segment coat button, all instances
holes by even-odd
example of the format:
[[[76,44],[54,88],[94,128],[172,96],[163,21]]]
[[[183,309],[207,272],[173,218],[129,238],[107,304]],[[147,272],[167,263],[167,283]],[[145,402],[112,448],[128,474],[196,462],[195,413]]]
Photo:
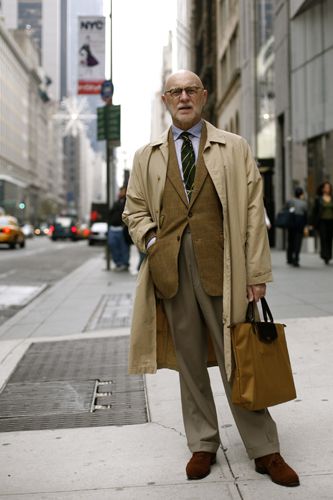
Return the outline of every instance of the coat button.
[[[188,217],[191,218],[193,214],[192,214],[191,210],[188,214]]]

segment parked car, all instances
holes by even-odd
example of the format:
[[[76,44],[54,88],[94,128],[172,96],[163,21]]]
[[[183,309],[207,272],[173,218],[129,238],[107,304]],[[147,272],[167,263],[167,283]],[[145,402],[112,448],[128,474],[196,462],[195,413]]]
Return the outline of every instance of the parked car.
[[[15,249],[16,245],[19,245],[22,249],[25,245],[25,236],[15,217],[6,215],[2,215],[0,218],[0,244],[7,244],[11,249]]]
[[[34,228],[31,224],[27,223],[26,223],[22,225],[21,228],[26,238],[32,238],[34,235]]]
[[[53,242],[59,239],[69,239],[75,242],[78,238],[78,228],[76,222],[72,217],[68,216],[59,216],[55,218],[53,224],[49,227],[49,231],[48,233]]]
[[[88,244],[91,246],[97,243],[105,243],[107,239],[107,235],[108,227],[107,222],[96,222],[91,225],[90,232],[88,239]]]

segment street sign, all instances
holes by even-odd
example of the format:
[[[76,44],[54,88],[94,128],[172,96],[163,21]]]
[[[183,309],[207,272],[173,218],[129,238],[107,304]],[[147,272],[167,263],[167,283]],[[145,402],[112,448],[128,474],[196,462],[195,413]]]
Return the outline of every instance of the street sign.
[[[106,107],[101,107],[97,108],[97,139],[98,141],[105,140],[106,138],[105,121],[105,117],[104,108]]]
[[[120,146],[120,134],[121,112],[121,105],[107,105],[97,109],[97,140],[108,140],[111,146],[117,147]]]
[[[100,93],[103,100],[104,101],[107,103],[111,104],[114,91],[114,86],[111,80],[105,80],[101,86],[101,91]]]
[[[120,129],[121,109],[120,105],[114,105],[110,106],[106,106],[106,120],[107,138],[110,142],[112,146],[120,146]]]

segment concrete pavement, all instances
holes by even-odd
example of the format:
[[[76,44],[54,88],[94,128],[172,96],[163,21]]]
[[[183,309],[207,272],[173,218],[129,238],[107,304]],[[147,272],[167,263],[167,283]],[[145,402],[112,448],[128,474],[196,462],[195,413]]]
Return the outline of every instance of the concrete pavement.
[[[301,487],[289,489],[275,485],[269,479],[254,472],[253,463],[248,460],[228,407],[217,368],[210,369],[220,424],[222,446],[219,451],[217,463],[208,477],[200,481],[187,482],[184,470],[189,456],[182,421],[177,373],[165,369],[145,377],[149,420],[147,424],[87,428],[7,432],[0,433],[0,499],[92,499],[212,500],[219,499],[333,499],[333,439],[332,435],[333,391],[333,266],[324,266],[317,255],[302,254],[300,269],[286,267],[284,252],[273,252],[273,266],[275,281],[269,288],[268,299],[275,319],[287,323],[287,337],[297,390],[297,400],[272,408],[271,412],[278,425],[283,456],[300,473]],[[105,262],[102,256],[92,259],[38,297],[0,328],[0,387],[4,385],[31,343],[116,336],[129,334],[128,320],[136,278],[130,273],[105,272]],[[131,266],[135,270],[135,253]],[[108,321],[115,326],[107,327]]]

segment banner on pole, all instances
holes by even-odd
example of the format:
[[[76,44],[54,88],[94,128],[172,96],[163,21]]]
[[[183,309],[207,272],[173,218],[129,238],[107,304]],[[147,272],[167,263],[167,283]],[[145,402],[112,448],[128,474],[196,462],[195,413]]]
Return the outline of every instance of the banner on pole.
[[[78,46],[78,94],[100,94],[101,86],[105,79],[105,18],[100,16],[78,16],[78,31],[79,35]]]

